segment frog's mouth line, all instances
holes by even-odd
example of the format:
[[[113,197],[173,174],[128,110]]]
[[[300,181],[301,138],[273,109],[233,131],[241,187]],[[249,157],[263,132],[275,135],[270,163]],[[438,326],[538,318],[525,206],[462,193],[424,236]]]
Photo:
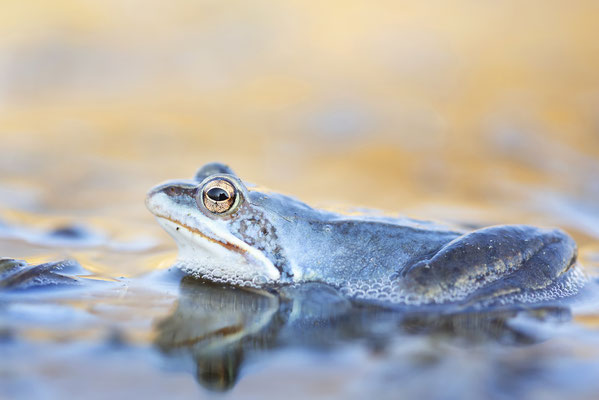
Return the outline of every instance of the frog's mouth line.
[[[274,282],[281,278],[281,270],[274,263],[259,250],[246,243],[229,232],[212,232],[212,228],[205,233],[201,227],[190,226],[169,213],[164,212],[155,204],[149,204],[149,209],[179,245],[180,255],[189,258],[182,260],[195,262],[198,255],[194,253],[187,253],[189,249],[198,246],[212,246],[216,245],[231,256],[240,257],[240,267],[246,271],[244,273],[252,276],[257,275],[263,276],[269,282]],[[213,257],[207,259],[216,264],[212,266],[217,268],[222,268],[217,259],[224,256],[223,254],[213,254]],[[176,231],[180,231],[183,238],[188,238],[182,241]],[[226,263],[238,262],[231,259],[227,259]]]
[[[211,339],[226,337],[233,335],[238,335],[244,331],[244,327],[240,325],[235,325],[231,326],[227,326],[211,332],[192,338],[175,342],[173,345],[178,348],[181,347],[189,347],[197,344],[203,341]]]
[[[216,239],[210,237],[206,235],[196,228],[191,227],[179,221],[169,217],[165,216],[157,216],[158,217],[167,220],[175,224],[184,228],[193,233],[198,235],[203,238],[213,243],[220,245],[228,250],[233,251],[243,256],[247,259],[249,259],[248,252],[244,249],[232,243],[228,242],[223,242]]]

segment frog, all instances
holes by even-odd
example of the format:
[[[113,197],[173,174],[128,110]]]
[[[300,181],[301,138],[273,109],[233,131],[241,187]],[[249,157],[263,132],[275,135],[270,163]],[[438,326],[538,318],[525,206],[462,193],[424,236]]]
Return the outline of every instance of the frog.
[[[169,180],[154,187],[146,195],[146,206],[178,246],[177,267],[192,276],[234,286],[263,288],[316,282],[332,286],[350,298],[413,306],[456,304],[473,306],[522,304],[554,301],[575,296],[588,281],[577,260],[577,244],[570,235],[558,228],[544,228],[527,225],[495,225],[472,230],[440,223],[374,213],[346,213],[312,207],[296,198],[245,182],[226,164],[214,162],[202,166],[192,179]]]

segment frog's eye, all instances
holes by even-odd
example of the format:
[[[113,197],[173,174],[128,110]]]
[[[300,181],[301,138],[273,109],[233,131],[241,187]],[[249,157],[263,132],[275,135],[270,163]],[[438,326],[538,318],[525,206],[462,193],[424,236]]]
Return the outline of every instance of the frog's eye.
[[[215,214],[224,214],[233,212],[237,207],[239,202],[238,193],[234,185],[230,181],[221,178],[217,178],[206,183],[203,188],[201,194],[201,200],[205,208],[209,211]]]

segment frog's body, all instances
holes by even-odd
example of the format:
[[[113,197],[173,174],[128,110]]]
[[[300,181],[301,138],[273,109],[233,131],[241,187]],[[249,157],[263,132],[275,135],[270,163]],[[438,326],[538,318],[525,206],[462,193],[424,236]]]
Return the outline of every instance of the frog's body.
[[[585,280],[575,264],[577,251],[575,242],[561,230],[548,230],[527,226],[495,226],[468,233],[427,222],[404,219],[364,216],[350,216],[314,209],[290,197],[245,186],[229,168],[221,164],[208,164],[190,181],[173,181],[157,186],[147,196],[147,206],[179,244],[179,265],[187,272],[219,281],[242,285],[286,284],[313,281],[329,283],[356,297],[422,304],[480,300],[529,301],[552,299],[574,294]]]

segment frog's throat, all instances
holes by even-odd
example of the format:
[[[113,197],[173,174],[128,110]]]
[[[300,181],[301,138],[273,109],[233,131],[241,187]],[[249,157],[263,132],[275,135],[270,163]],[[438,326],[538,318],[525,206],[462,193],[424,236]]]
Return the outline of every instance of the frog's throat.
[[[256,266],[257,265],[262,266],[269,280],[274,281],[279,280],[281,275],[279,269],[275,267],[273,263],[263,254],[234,236],[229,234],[217,236],[223,240],[209,236],[198,229],[185,224],[171,217],[160,215],[155,215],[161,224],[166,228],[165,223],[175,225],[178,232],[181,229],[187,231],[194,239],[198,238],[217,245],[220,246],[230,253],[235,253],[242,257],[247,264]],[[176,242],[179,243],[178,237],[166,229],[175,239]]]

